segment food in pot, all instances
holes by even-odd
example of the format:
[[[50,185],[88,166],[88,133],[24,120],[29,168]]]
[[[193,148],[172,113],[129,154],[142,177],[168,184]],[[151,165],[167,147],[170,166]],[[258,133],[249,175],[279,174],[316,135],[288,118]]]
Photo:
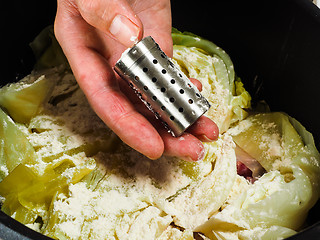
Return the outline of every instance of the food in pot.
[[[207,152],[203,161],[191,163],[172,157],[162,157],[157,160],[150,160],[124,144],[94,113],[77,83],[53,35],[52,28],[46,28],[32,45],[39,59],[33,72],[17,83],[13,83],[0,89],[0,133],[1,137],[0,154],[0,194],[2,198],[2,211],[31,228],[55,239],[241,239],[281,239],[295,234],[302,226],[309,210],[319,198],[320,158],[311,134],[305,130],[301,124],[286,114],[277,112],[256,112],[251,107],[251,98],[240,79],[235,75],[233,65],[228,55],[213,43],[192,34],[173,31],[174,53],[173,60],[187,76],[198,79],[203,85],[202,93],[210,102],[212,108],[205,114],[216,122],[220,129],[219,140],[204,144]],[[36,44],[44,39],[49,40],[49,44]],[[184,141],[183,135],[179,140]]]

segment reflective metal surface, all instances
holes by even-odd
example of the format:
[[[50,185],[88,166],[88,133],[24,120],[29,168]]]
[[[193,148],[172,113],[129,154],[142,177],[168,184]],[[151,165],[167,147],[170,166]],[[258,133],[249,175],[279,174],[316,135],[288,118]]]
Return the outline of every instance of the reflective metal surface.
[[[201,116],[209,109],[210,105],[208,101],[204,98],[198,90],[191,82],[183,72],[179,70],[160,48],[158,44],[150,36],[143,39],[133,47],[122,54],[120,59],[115,66],[116,71],[122,78],[126,80],[131,87],[150,110],[154,113],[156,117],[162,120],[165,125],[175,136],[179,136]]]

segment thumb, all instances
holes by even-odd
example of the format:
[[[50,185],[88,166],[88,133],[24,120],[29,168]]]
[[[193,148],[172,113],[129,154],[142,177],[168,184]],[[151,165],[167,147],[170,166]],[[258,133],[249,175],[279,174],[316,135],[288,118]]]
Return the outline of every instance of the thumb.
[[[79,11],[81,15],[88,23],[101,31],[106,33],[125,46],[130,47],[142,38],[143,34],[143,26],[141,21],[135,14],[130,6],[126,0],[76,0]]]

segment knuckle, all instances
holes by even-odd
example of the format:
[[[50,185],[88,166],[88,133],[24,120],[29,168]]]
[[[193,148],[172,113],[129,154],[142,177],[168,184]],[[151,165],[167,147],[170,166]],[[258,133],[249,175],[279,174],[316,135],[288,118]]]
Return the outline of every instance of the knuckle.
[[[106,116],[101,118],[104,118],[112,128],[122,125],[122,123],[128,120],[134,113],[134,111],[130,110],[123,100],[122,97],[113,90],[105,87],[106,88],[100,88],[96,89],[93,91],[87,96],[90,102],[96,103],[95,106],[102,105],[99,108],[103,109],[103,112],[105,112]]]
[[[95,13],[99,11],[100,1],[94,0],[77,0],[78,6],[81,12],[85,12],[94,14]]]

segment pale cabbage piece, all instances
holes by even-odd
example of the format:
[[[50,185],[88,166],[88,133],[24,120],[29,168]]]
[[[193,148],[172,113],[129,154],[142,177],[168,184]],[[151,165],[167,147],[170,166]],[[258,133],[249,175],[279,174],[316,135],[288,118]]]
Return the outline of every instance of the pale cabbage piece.
[[[116,235],[118,239],[128,240],[135,239],[156,239],[161,236],[161,235],[166,229],[172,221],[172,217],[170,215],[166,215],[159,209],[153,206],[150,206],[138,213],[137,214],[133,213],[134,217],[125,214],[122,218],[119,223],[116,224]]]
[[[116,228],[124,215],[141,211],[148,207],[148,204],[134,197],[124,194],[121,190],[113,189],[102,191],[98,189],[93,191],[87,188],[84,182],[69,185],[69,191],[66,193],[61,193],[57,195],[52,204],[50,215],[49,225],[44,229],[43,233],[52,237],[58,237],[63,234],[68,239],[88,239],[90,237],[94,239],[115,239],[116,232]]]
[[[145,157],[122,144],[119,145],[119,153],[105,153],[101,152],[94,157],[97,163],[96,168],[81,180],[80,185],[76,184],[66,192],[53,200],[50,212],[49,223],[43,232],[52,237],[66,238],[71,238],[69,231],[64,227],[70,224],[67,219],[72,219],[76,218],[74,229],[78,229],[77,234],[85,239],[87,234],[96,239],[103,239],[100,234],[100,228],[95,227],[96,222],[89,219],[98,219],[102,222],[110,221],[102,232],[111,240],[116,227],[121,221],[123,226],[129,227],[128,222],[132,221],[134,222],[141,209],[151,206],[161,212],[161,217],[154,231],[158,230],[157,236],[161,236],[160,224],[163,220],[168,226],[172,221],[172,216],[165,211],[160,207],[161,201],[165,199],[191,183],[195,177],[185,175],[179,167],[181,160],[168,158],[164,158],[153,161]],[[82,209],[87,209],[86,203],[92,209],[90,217],[86,218],[85,214],[79,214],[82,216],[74,216],[71,210],[69,212],[66,204],[72,202],[72,205],[77,205],[76,200]],[[208,166],[212,167],[211,161],[202,161],[203,169],[196,165],[193,166],[199,174],[208,174]],[[136,208],[132,209],[125,214],[121,207],[117,210],[115,206],[124,206],[129,202],[131,203],[136,202],[142,203]],[[92,193],[92,199],[85,199],[83,203],[80,201],[81,196],[77,196],[73,189],[80,186],[87,198]],[[144,221],[140,220],[132,227],[131,233],[128,236],[118,233],[119,237],[135,239],[131,236],[136,232],[140,225],[136,225]],[[113,212],[108,215],[108,211],[104,209],[100,209],[100,204],[111,209]],[[191,171],[192,162],[188,168],[184,162],[183,167],[188,170],[187,173]],[[110,200],[116,200],[111,204],[104,199],[110,196]],[[61,211],[53,206],[63,206],[64,204],[65,208],[60,207]],[[101,202],[97,202],[96,198],[101,198]],[[121,202],[121,199],[127,199],[126,202]],[[112,197],[109,193],[113,191]],[[167,229],[163,226],[163,231]]]
[[[173,209],[171,213],[174,217],[175,224],[187,229],[193,229],[204,222],[215,212],[220,208],[227,198],[234,183],[235,178],[237,174],[236,171],[236,158],[234,150],[234,145],[230,136],[225,135],[216,142],[207,144],[207,147],[213,149],[211,151],[207,151],[207,157],[215,160],[212,172],[200,179],[181,191],[174,198],[170,199],[168,205]],[[215,152],[213,156],[209,153]]]
[[[313,189],[312,201],[315,203],[318,199],[320,195],[320,160],[320,155],[315,145],[314,140],[312,134],[305,129],[297,120],[289,116],[288,115],[288,119],[301,138],[305,147],[305,151],[299,152],[299,157],[294,158],[294,162],[306,173],[311,182]]]
[[[241,193],[238,198],[234,200],[204,224],[195,229],[204,233],[212,239],[251,239],[254,234],[260,234],[262,239],[266,239],[271,236],[276,236],[280,239],[292,235],[301,227],[304,222],[308,212],[319,197],[319,187],[320,170],[319,163],[320,161],[319,154],[315,148],[313,141],[312,136],[293,119],[282,113],[265,113],[251,116],[232,129],[227,132],[233,136],[236,143],[257,159],[269,172],[266,173],[258,180]],[[294,126],[299,126],[305,137],[302,138],[295,129]],[[264,152],[269,150],[269,155]],[[293,127],[291,122],[296,123]]]
[[[277,226],[273,226],[269,228],[263,228],[259,227],[248,230],[241,230],[237,232],[215,231],[213,236],[215,236],[210,239],[219,240],[239,240],[237,239],[246,240],[257,240],[255,239],[263,240],[278,239],[278,240],[286,238],[291,236],[295,234],[296,232],[290,229],[283,227]]]
[[[171,36],[172,34],[173,45],[179,45],[187,47],[194,47],[198,48],[212,56],[217,56],[222,59],[223,62],[227,69],[227,71],[229,82],[230,90],[231,88],[233,93],[234,91],[234,87],[235,73],[233,64],[231,59],[227,53],[221,48],[212,42],[194,34],[189,32],[183,32],[183,33],[174,28],[173,27]]]
[[[93,112],[84,95],[77,86],[74,76],[67,70],[60,67],[58,76],[53,79],[54,85],[45,101],[38,105],[37,116],[31,118],[26,127],[19,125],[20,130],[27,134],[27,138],[42,161],[35,163],[28,162],[15,168],[3,182],[1,190],[6,199],[3,207],[11,216],[45,234],[60,239],[119,238],[132,239],[144,230],[144,225],[151,227],[144,233],[164,239],[193,239],[193,230],[201,229],[213,239],[250,239],[257,235],[263,238],[289,236],[295,232],[292,228],[302,223],[303,219],[292,219],[297,212],[303,215],[318,198],[316,191],[319,187],[318,156],[311,136],[297,123],[288,118],[303,137],[296,136],[294,128],[279,120],[281,127],[274,128],[276,136],[279,129],[286,133],[282,141],[272,138],[278,146],[272,149],[277,156],[271,165],[266,160],[264,164],[272,170],[252,185],[236,175],[233,146],[227,133],[216,142],[206,144],[206,158],[201,163],[189,163],[173,158],[162,158],[156,161],[151,161],[124,145],[104,124]],[[223,132],[231,125],[248,116],[246,110],[250,105],[250,95],[246,92],[240,79],[234,77],[233,66],[231,61],[222,49],[214,48],[222,54],[208,53],[198,48],[174,46],[174,52],[180,51],[182,60],[176,59],[183,71],[200,80],[203,85],[203,93],[214,105],[213,110],[220,114],[207,114],[213,118],[222,113],[223,117],[215,119]],[[285,208],[275,207],[281,201],[286,204],[285,192],[292,200],[292,204]],[[265,211],[255,217],[256,212],[266,207],[271,213],[271,217],[264,215]],[[57,143],[56,148],[48,141],[44,144],[40,142],[51,137]],[[189,205],[184,202],[186,196],[195,202]],[[289,152],[280,148],[291,144],[295,147],[289,148]],[[196,213],[185,217],[183,210]],[[203,226],[196,226],[213,215]],[[292,156],[292,149],[301,154]],[[300,187],[305,188],[303,192],[297,192]],[[215,101],[220,95],[222,102]],[[37,224],[40,216],[43,223]],[[305,151],[299,151],[304,145]]]
[[[235,92],[232,97],[230,101],[230,105],[232,106],[233,115],[231,119],[231,124],[239,121],[244,119],[248,116],[248,112],[246,110],[250,108],[251,106],[251,97],[249,93],[245,90],[244,85],[241,80],[237,77],[234,82],[235,86]]]
[[[41,75],[35,74],[29,75],[24,78],[17,83],[9,84],[1,88],[0,89],[0,106],[7,111],[12,118],[17,122],[22,123],[28,123],[32,117],[36,115],[39,111],[41,104],[46,100],[51,89],[54,83],[53,79],[57,77],[57,73],[53,70],[47,72],[47,75]]]
[[[33,163],[37,162],[38,158],[32,146],[29,142],[26,135],[19,128],[16,124],[4,111],[0,109],[0,181],[6,177],[11,172],[21,163],[29,162],[33,162]]]
[[[239,198],[241,194],[245,191],[250,187],[251,183],[248,181],[243,177],[237,174],[233,185],[229,193],[228,197],[219,210],[222,210],[227,206],[231,204]]]
[[[5,201],[2,203],[1,210],[18,221],[24,224],[29,224],[34,223],[38,216],[36,211],[31,211],[21,204],[18,199],[18,193],[28,187],[33,181],[35,177],[34,173],[23,165],[20,164],[0,183],[0,187],[1,197],[5,197]]]
[[[41,162],[34,164],[19,164],[0,184],[0,195],[6,199],[3,204],[2,209],[5,213],[25,224],[32,224],[38,216],[40,217],[45,225],[48,220],[48,211],[53,198],[57,192],[64,191],[68,185],[78,182],[95,168],[95,160],[88,158],[83,154],[77,154],[79,155],[69,156],[65,155],[50,163]],[[23,218],[22,215],[31,216]]]
[[[257,238],[261,240],[280,239],[288,238],[289,237],[297,233],[293,230],[289,228],[278,226],[272,226],[269,228],[265,228],[257,227],[250,230],[244,230],[239,232],[239,234],[238,238],[244,240],[256,240]],[[228,238],[226,239],[230,239],[232,238]]]
[[[253,236],[255,229],[261,229],[261,233],[267,230],[268,234],[272,234],[280,239],[284,237],[288,237],[287,233],[295,234],[295,230],[304,222],[311,196],[312,195],[310,183],[308,179],[301,169],[297,169],[294,175],[297,178],[289,183],[286,183],[283,176],[278,171],[274,171],[264,174],[261,178],[239,197],[236,201],[229,205],[220,212],[216,214],[206,223],[196,229],[196,230],[204,233],[213,240],[216,234],[225,235],[234,235],[234,238],[220,238],[223,239],[242,239],[238,236],[243,232],[249,233]],[[287,229],[283,234],[277,229]],[[272,228],[274,231],[270,232]]]
[[[217,124],[221,133],[225,132],[231,124],[245,118],[249,114],[243,109],[250,108],[250,104],[251,98],[248,92],[243,88],[243,84],[239,78],[234,79],[230,85],[229,79],[228,70],[223,60],[218,55],[210,55],[198,48],[194,47],[187,47],[179,45],[174,45],[173,60],[188,77],[197,79],[202,83],[203,87],[202,94],[210,103],[211,107],[205,115],[209,117]]]
[[[66,187],[81,181],[86,184],[87,188],[91,191],[105,192],[119,188],[123,189],[123,195],[135,192],[134,199],[150,205],[158,205],[160,200],[168,198],[195,181],[210,173],[214,159],[208,157],[200,163],[187,163],[178,159],[170,158],[163,158],[156,161],[151,161],[126,146],[114,135],[110,135],[108,130],[98,117],[93,113],[82,92],[74,84],[74,77],[63,70],[55,81],[55,86],[49,94],[48,101],[41,106],[40,114],[32,118],[26,127],[21,127],[27,135],[27,139],[41,158],[41,162],[34,164],[28,162],[20,167],[2,183],[16,182],[18,186],[24,186],[15,176],[21,174],[19,169],[33,174],[29,182],[25,181],[30,186],[17,192],[22,195],[18,200],[15,194],[1,192],[7,199],[4,205],[7,213],[24,223],[35,227],[41,232],[63,239],[67,237],[64,232],[67,222],[61,221],[61,228],[54,228],[58,213],[53,208],[58,196],[62,194],[69,194]],[[81,161],[74,161],[74,157],[80,155],[87,161],[87,155],[93,155],[99,152],[94,158],[97,165],[84,166],[83,171],[78,174],[72,169],[81,165]],[[93,227],[94,221],[83,220],[83,234],[89,231],[92,236],[96,234],[98,230]],[[40,216],[43,224],[35,224],[35,220]],[[38,194],[38,190],[44,192],[44,194]],[[59,174],[58,178],[53,174]],[[76,124],[77,128],[71,127]],[[100,218],[98,214],[95,218]]]
[[[179,230],[179,229],[170,225],[161,235],[161,236],[156,239],[159,240],[192,240],[196,239],[207,240],[209,239],[205,236],[199,233],[194,233],[192,230],[188,229],[183,229]]]
[[[117,141],[117,137],[101,120],[93,111],[90,106],[83,93],[77,84],[74,76],[63,68],[61,67],[59,77],[51,80],[55,82],[54,86],[48,94],[48,101],[44,102],[41,106],[39,114],[31,119],[28,125],[28,131],[32,133],[28,135],[28,139],[38,154],[46,161],[50,161],[59,157],[65,153],[70,155],[84,152],[90,156],[95,154],[100,151],[109,151],[114,147],[113,143]],[[36,89],[39,91],[42,89]]]
[[[156,239],[159,240],[166,240],[170,239],[171,240],[193,240],[193,231],[191,230],[185,230],[183,231],[171,226],[168,226],[164,232]]]
[[[96,171],[97,179],[95,175],[83,180],[88,183],[88,187],[93,184],[96,189],[104,190],[107,189],[125,188],[129,191],[135,191],[142,199],[145,196],[154,199],[149,203],[151,203],[157,199],[170,199],[178,192],[187,187],[193,182],[198,180],[209,174],[212,170],[212,161],[216,160],[208,157],[208,158],[198,164],[187,162],[174,158],[166,157],[162,157],[156,161],[151,160],[139,153],[133,150],[122,143],[119,143],[117,152],[111,153],[105,153],[101,152],[94,157],[100,169]]]
[[[294,129],[287,119],[284,123],[285,120],[280,113],[269,113],[267,114],[257,114],[246,119],[233,129],[230,130],[236,144],[247,152],[251,156],[257,160],[267,171],[276,170],[274,169],[280,170],[280,167],[284,168],[286,167],[290,168],[292,159],[291,152],[295,153],[302,147],[302,143],[301,139],[297,133],[291,134]],[[288,133],[288,141],[284,141]],[[239,129],[239,133],[235,132]],[[252,141],[248,141],[249,138]],[[291,143],[287,142],[291,141]]]
[[[69,127],[66,123],[69,119],[58,115],[52,115],[49,113],[47,114],[39,115],[31,119],[28,130],[33,133],[28,135],[29,140],[38,154],[42,157],[44,161],[50,161],[57,158],[65,153],[68,154],[75,154],[80,152],[84,152],[89,156],[93,155],[100,151],[109,151],[114,147],[114,143],[117,139],[116,135],[112,133],[110,129],[104,127],[93,130],[87,128],[88,132],[85,134],[80,134]]]
[[[228,131],[233,137],[234,141],[251,156],[258,160],[261,165],[268,171],[274,170],[278,170],[283,174],[287,176],[289,182],[292,172],[292,168],[297,166],[303,169],[308,176],[310,178],[315,189],[318,189],[319,183],[320,164],[319,162],[320,156],[314,144],[312,136],[309,132],[306,131],[299,122],[283,113],[271,113],[257,114],[250,117],[239,123],[239,125]],[[313,192],[317,199],[319,195],[319,190]],[[251,139],[254,141],[247,141],[247,139]]]

